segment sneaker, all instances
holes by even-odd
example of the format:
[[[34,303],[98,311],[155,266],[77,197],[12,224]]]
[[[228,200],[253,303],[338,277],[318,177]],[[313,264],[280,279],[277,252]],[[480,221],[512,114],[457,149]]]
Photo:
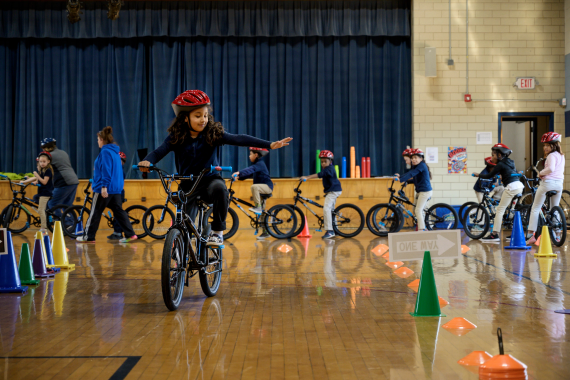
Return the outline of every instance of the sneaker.
[[[264,212],[263,211],[260,207],[255,207],[249,208],[249,211],[251,211],[256,214],[259,215],[260,215]]]
[[[331,239],[335,237],[335,235],[333,231],[326,231],[325,235],[321,238],[326,239]]]
[[[206,244],[208,246],[219,246],[223,245],[223,236],[221,236],[217,234],[211,233]]]
[[[119,240],[120,243],[129,243],[131,241],[136,240],[138,239],[137,235],[133,235],[132,237],[128,238],[126,238],[126,237]]]
[[[534,234],[528,234],[526,237],[526,244],[528,245],[532,244],[536,242],[536,238],[535,238]]]
[[[87,242],[94,243],[95,241],[95,239],[93,239],[89,240],[87,236],[88,235],[84,235],[76,238],[76,241],[84,243]]]
[[[493,232],[480,240],[483,242],[500,242],[500,238],[498,234],[499,233]]]
[[[121,234],[117,233],[114,233],[110,235],[107,238],[110,240],[120,240],[122,237],[122,232]]]
[[[263,231],[263,233],[255,238],[259,239],[257,240],[262,240],[270,237],[272,235],[269,235],[267,231]]]

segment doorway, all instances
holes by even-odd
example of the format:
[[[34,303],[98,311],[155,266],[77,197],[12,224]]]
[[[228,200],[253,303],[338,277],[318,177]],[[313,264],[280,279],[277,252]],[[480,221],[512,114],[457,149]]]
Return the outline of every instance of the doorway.
[[[554,130],[554,113],[540,112],[533,113],[499,113],[499,141],[508,146],[513,152],[510,157],[515,163],[517,171],[524,171],[527,177],[535,178],[535,173],[531,170],[527,170],[530,166],[535,164],[538,159],[544,157],[543,146],[542,148],[541,138],[544,133]],[[543,163],[540,164],[539,171],[543,168]]]

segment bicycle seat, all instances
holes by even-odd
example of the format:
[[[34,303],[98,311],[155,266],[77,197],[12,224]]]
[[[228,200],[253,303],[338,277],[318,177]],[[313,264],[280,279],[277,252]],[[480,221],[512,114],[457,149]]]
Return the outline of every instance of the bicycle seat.
[[[556,190],[553,190],[546,192],[546,196],[550,197],[556,195],[557,193],[557,191]]]
[[[270,194],[260,194],[260,197],[263,199],[267,199],[272,197],[272,193],[268,193]]]

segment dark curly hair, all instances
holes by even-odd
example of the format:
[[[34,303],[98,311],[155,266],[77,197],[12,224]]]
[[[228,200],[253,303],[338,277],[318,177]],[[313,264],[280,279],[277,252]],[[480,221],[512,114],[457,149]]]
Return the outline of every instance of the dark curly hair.
[[[199,106],[189,111],[181,111],[178,115],[172,122],[167,131],[171,135],[173,144],[179,144],[183,143],[190,132],[189,126],[185,119],[195,110],[203,107],[204,106]],[[204,133],[207,143],[211,146],[217,145],[218,141],[220,141],[224,133],[223,125],[219,122],[215,121],[211,113],[208,113],[208,122],[202,133]],[[207,111],[211,112],[211,108],[209,106]]]

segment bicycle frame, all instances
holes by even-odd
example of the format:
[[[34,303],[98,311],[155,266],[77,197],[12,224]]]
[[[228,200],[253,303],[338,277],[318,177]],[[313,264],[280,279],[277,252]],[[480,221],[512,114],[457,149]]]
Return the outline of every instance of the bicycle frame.
[[[25,190],[30,184],[22,185],[18,183],[14,183],[6,176],[2,176],[7,179],[8,179],[9,185],[13,195],[11,205],[18,208],[18,210],[22,210],[33,219],[32,224],[36,225],[42,222],[39,216],[39,212],[37,209],[39,205],[29,198],[24,196],[26,194]],[[33,215],[25,206],[26,205],[30,206],[38,215],[38,216]],[[13,184],[21,186],[21,190],[15,190],[12,186]],[[51,217],[54,215],[46,208],[46,213]]]
[[[390,193],[389,204],[394,204],[397,208],[401,209],[403,216],[407,218],[411,216],[415,225],[417,225],[417,219],[413,213],[409,210],[404,207],[403,204],[406,204],[411,206],[416,207],[416,205],[410,201],[408,197],[405,195],[404,190],[408,183],[403,182],[401,188],[398,192],[399,196],[395,195],[396,190],[394,188],[394,178],[389,188]],[[396,200],[396,202],[392,201]],[[403,212],[406,211],[406,213]]]
[[[297,206],[297,202],[299,202],[318,219],[319,227],[321,229],[324,224],[324,216],[320,216],[309,207],[307,203],[320,208],[324,208],[324,206],[308,198],[301,196],[301,192],[300,187],[303,182],[302,179],[294,190],[296,194],[294,198],[294,206]],[[334,209],[333,212],[334,215]]]

